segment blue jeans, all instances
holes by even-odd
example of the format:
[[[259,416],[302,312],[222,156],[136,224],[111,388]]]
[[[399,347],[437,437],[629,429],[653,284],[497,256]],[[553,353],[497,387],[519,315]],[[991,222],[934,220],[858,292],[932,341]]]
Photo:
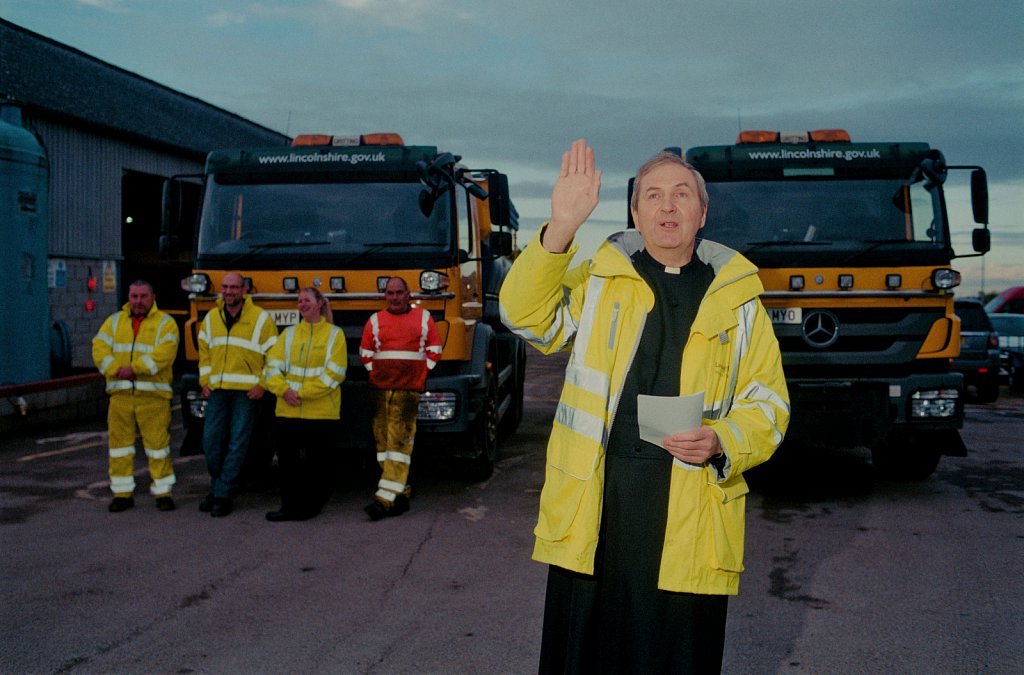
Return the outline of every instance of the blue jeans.
[[[211,492],[214,498],[229,499],[233,497],[237,480],[244,464],[256,418],[259,402],[248,398],[246,391],[226,390],[213,390],[208,399],[204,426],[203,443],[207,466],[211,479]]]

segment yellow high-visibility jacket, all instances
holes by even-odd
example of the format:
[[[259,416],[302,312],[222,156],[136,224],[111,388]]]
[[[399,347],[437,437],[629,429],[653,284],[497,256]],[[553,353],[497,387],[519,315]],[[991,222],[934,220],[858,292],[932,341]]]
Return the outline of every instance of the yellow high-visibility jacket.
[[[92,341],[92,357],[97,368],[106,378],[106,390],[108,394],[134,393],[172,399],[172,366],[177,354],[179,339],[178,327],[173,318],[159,310],[155,302],[140,325],[137,336],[133,330],[133,323],[129,304],[125,303],[120,311],[116,312],[106,319]],[[123,380],[116,377],[117,370],[127,365],[135,372],[135,380]]]
[[[308,419],[339,419],[341,398],[340,386],[345,379],[347,370],[347,343],[341,328],[322,320],[312,325],[303,320],[299,324],[286,328],[270,351],[265,369],[265,377],[269,390],[277,396],[275,414],[280,417]],[[283,395],[290,387],[301,398],[301,406],[291,406],[284,401]]]
[[[592,575],[602,510],[605,446],[628,368],[655,296],[633,267],[629,257],[644,245],[638,232],[630,231],[614,234],[596,252],[593,260],[569,271],[569,263],[577,247],[564,254],[549,253],[537,240],[526,248],[513,265],[500,293],[502,319],[511,329],[546,354],[573,348],[548,445],[545,483],[541,495],[534,553],[535,560]],[[658,586],[666,591],[736,595],[743,564],[745,495],[748,491],[742,472],[768,459],[782,440],[789,421],[789,401],[778,346],[770,320],[757,297],[764,291],[753,264],[732,249],[704,240],[697,249],[700,260],[711,265],[716,274],[694,319],[680,365],[680,396],[704,392],[703,424],[715,430],[727,455],[724,470],[673,461],[666,530]]]
[[[247,391],[258,384],[266,388],[266,384],[262,377],[266,356],[278,337],[277,329],[270,315],[252,302],[250,296],[245,296],[240,315],[229,331],[224,320],[224,299],[218,299],[216,308],[209,311],[202,321],[198,335],[199,351],[199,374],[201,386],[217,389]]]

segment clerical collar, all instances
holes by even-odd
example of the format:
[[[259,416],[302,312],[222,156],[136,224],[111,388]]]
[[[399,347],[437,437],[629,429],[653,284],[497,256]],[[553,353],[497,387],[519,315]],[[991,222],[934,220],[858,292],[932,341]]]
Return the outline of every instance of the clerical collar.
[[[653,268],[661,269],[665,274],[680,275],[685,271],[693,267],[694,263],[701,264],[696,250],[694,251],[690,261],[686,265],[679,267],[667,266],[653,258],[646,249],[642,249],[637,253],[644,258],[646,263]]]

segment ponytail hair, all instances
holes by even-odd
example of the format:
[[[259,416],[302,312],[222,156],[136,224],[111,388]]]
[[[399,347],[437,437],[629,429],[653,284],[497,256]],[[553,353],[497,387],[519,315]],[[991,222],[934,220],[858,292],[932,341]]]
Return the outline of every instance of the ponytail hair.
[[[333,312],[328,298],[323,295],[319,289],[313,286],[302,288],[302,292],[307,292],[311,294],[319,305],[321,317],[328,323],[333,324]]]

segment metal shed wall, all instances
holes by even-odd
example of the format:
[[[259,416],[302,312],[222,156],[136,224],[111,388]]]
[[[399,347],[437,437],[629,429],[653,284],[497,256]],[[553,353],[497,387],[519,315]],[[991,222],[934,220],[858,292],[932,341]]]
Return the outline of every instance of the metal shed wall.
[[[50,165],[50,256],[58,256],[118,258],[121,254],[121,181],[124,169],[164,176],[202,172],[203,158],[191,158],[148,148],[84,129],[32,118],[26,114],[25,125],[39,135],[48,154]]]

